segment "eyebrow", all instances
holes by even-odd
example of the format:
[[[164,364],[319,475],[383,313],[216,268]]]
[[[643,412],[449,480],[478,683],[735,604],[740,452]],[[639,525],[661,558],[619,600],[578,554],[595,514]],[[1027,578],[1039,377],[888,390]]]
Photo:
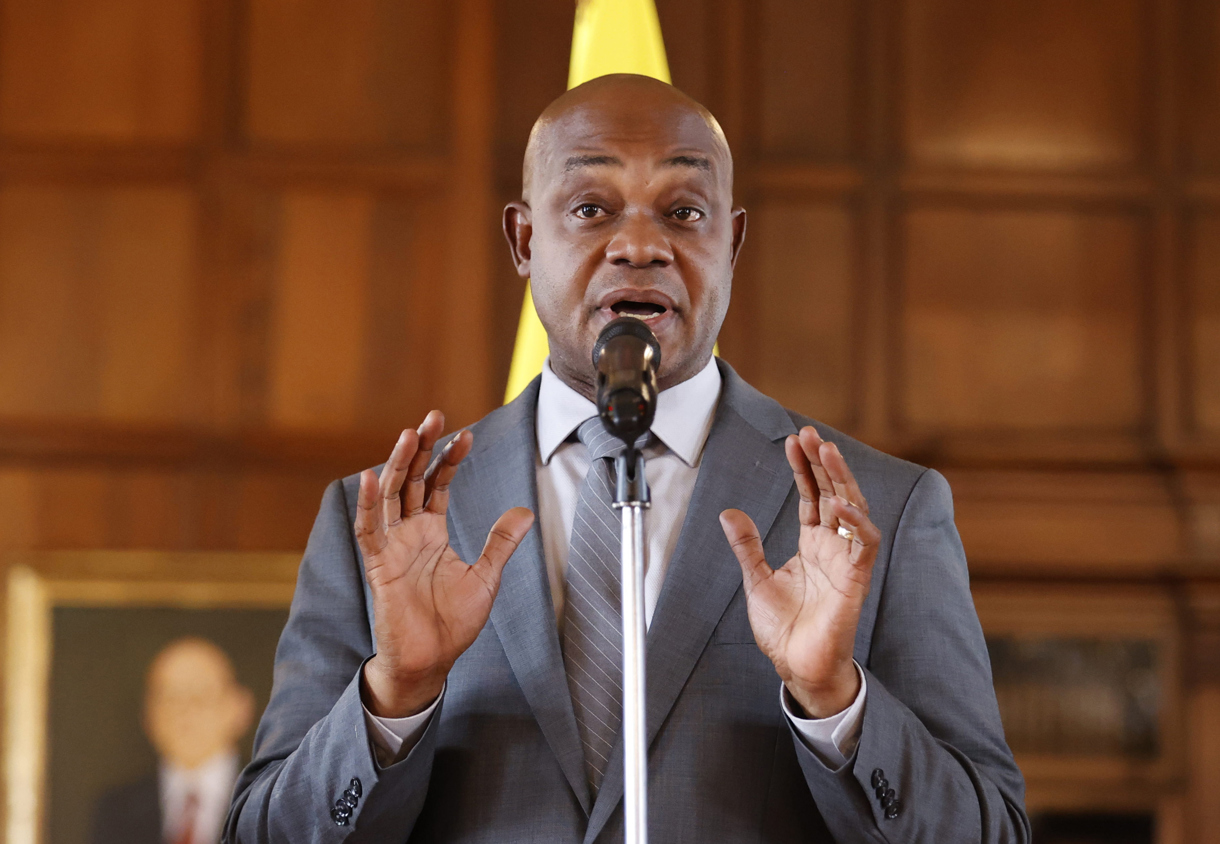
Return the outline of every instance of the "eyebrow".
[[[567,158],[565,165],[565,173],[585,167],[598,166],[623,166],[623,161],[615,156],[605,155],[578,155]],[[678,155],[661,161],[662,165],[668,167],[686,167],[711,172],[713,168],[710,160],[704,157],[687,155]]]
[[[568,158],[565,165],[565,172],[569,172],[583,167],[596,166],[623,166],[623,162],[616,157],[607,155],[577,155]]]
[[[712,172],[712,165],[710,160],[704,157],[699,156],[680,155],[667,159],[662,162],[665,166],[678,167],[688,167],[701,170],[708,172]]]

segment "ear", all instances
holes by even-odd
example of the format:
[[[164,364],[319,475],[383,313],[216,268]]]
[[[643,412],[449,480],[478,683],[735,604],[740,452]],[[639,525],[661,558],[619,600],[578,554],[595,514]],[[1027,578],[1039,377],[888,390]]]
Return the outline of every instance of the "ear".
[[[732,214],[732,237],[730,258],[731,266],[735,269],[736,262],[745,238],[747,225],[747,214],[744,208],[738,207],[733,209]]]
[[[231,731],[230,740],[235,741],[241,738],[249,729],[253,723],[255,712],[255,703],[253,693],[247,688],[243,686],[237,686],[232,690],[231,717],[230,727]]]
[[[530,271],[532,227],[531,210],[528,204],[523,201],[513,201],[506,206],[503,213],[503,231],[508,242],[512,259],[520,277],[529,279]]]

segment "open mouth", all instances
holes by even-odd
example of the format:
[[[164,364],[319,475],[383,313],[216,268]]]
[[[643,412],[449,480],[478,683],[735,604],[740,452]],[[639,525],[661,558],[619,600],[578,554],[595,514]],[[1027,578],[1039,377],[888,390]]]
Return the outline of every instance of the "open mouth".
[[[611,310],[618,316],[630,316],[644,321],[648,321],[661,316],[668,311],[665,307],[655,303],[624,300],[611,305]]]

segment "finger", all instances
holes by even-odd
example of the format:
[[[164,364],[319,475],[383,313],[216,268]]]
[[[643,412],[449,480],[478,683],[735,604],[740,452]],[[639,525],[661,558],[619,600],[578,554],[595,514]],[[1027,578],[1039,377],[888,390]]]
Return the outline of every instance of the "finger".
[[[824,443],[819,450],[821,460],[834,487],[836,495],[858,506],[866,515],[869,511],[868,504],[846,462],[837,446],[832,443]]]
[[[433,447],[443,431],[444,423],[444,415],[438,410],[431,410],[418,428],[419,448],[411,462],[407,477],[403,508],[403,514],[408,515],[418,513],[423,509],[426,492],[425,477],[428,466],[431,461]]]
[[[875,558],[880,540],[880,531],[862,509],[841,498],[836,497],[831,504],[837,512],[837,518],[852,534],[850,551],[852,563],[857,566],[870,566]]]
[[[418,436],[415,431],[408,429],[402,432],[382,470],[379,480],[379,490],[381,502],[381,517],[385,525],[390,526],[398,524],[402,516],[401,492],[404,481],[407,476],[409,466],[418,446]]]
[[[726,509],[720,515],[719,519],[727,539],[742,569],[744,587],[748,595],[756,585],[772,575],[772,571],[767,563],[758,529],[750,517],[742,511],[734,509]]]
[[[503,568],[534,522],[534,514],[525,507],[515,507],[505,512],[491,528],[481,555],[472,568],[488,584],[497,590]]]
[[[356,517],[354,526],[357,543],[367,562],[378,554],[386,545],[385,526],[380,505],[381,497],[377,475],[371,470],[365,470],[360,474]]]
[[[468,455],[474,439],[470,431],[465,430],[458,433],[445,447],[436,463],[429,469],[426,479],[428,494],[426,507],[431,512],[443,515],[446,513],[449,500],[449,486],[461,461]]]
[[[819,495],[819,522],[832,529],[837,529],[838,523],[833,511],[828,502],[836,495],[833,483],[821,460],[820,451],[823,441],[812,426],[807,426],[798,433],[799,440],[817,483]]]
[[[817,483],[808,460],[797,436],[791,435],[785,440],[785,454],[792,469],[800,498],[798,513],[801,524],[811,526],[819,524],[819,495]]]

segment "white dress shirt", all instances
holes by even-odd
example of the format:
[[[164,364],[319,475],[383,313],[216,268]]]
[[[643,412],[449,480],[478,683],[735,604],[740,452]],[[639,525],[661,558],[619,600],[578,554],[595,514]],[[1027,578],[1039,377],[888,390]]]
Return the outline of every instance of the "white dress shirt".
[[[644,588],[646,622],[650,624],[690,501],[721,388],[721,377],[713,359],[695,376],[660,393],[651,430],[659,441],[645,449],[647,479],[651,495],[651,506],[645,513],[648,549]],[[572,435],[582,422],[597,414],[596,405],[560,380],[549,367],[549,358],[543,369],[536,412],[538,518],[551,593],[558,624],[562,629],[567,560],[578,495],[590,465],[587,448]],[[826,765],[837,768],[844,764],[857,744],[866,693],[863,674],[860,670],[861,688],[854,702],[843,713],[817,720],[796,717],[780,683],[781,706],[801,736]],[[385,766],[406,755],[418,740],[440,698],[426,710],[414,716],[399,719],[379,718],[366,711],[379,765]]]
[[[226,751],[217,754],[201,765],[192,769],[178,767],[163,761],[158,770],[158,779],[163,841],[178,841],[183,833],[184,816],[190,796],[194,795],[196,802],[192,840],[201,844],[219,842],[240,768],[238,756],[234,751]]]

